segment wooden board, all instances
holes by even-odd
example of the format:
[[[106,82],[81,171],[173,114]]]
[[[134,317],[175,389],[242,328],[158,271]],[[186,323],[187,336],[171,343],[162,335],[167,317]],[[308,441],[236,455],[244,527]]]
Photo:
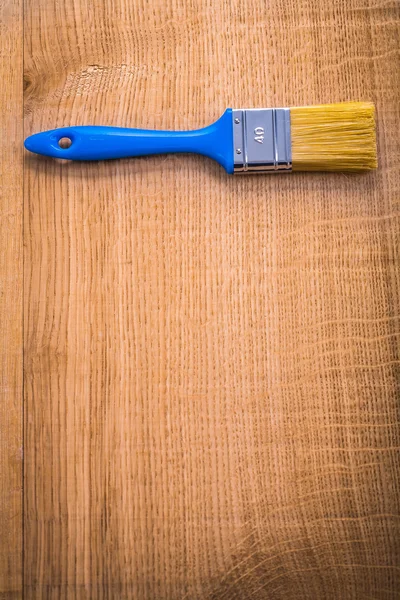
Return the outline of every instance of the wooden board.
[[[22,36],[23,24],[22,1],[5,0],[0,3],[0,74],[1,78],[0,97],[0,236],[1,243],[0,260],[0,598],[19,598],[22,590],[22,485],[23,473],[22,422],[22,363],[23,311],[22,298],[23,288],[22,271],[23,169],[23,102],[22,57],[23,43]]]
[[[228,177],[212,161],[188,155],[76,165],[25,155],[24,198],[24,592],[26,598],[251,599],[396,599],[400,588],[399,507],[399,213],[399,4],[394,0],[304,0],[283,2],[182,0],[101,2],[26,0],[24,10],[25,134],[67,124],[93,124],[192,129],[215,120],[227,106],[293,105],[356,99],[375,100],[378,113],[379,171],[369,175],[295,175],[284,177]],[[6,285],[7,328],[3,330],[6,383],[2,388],[6,441],[0,453],[5,496],[0,517],[16,514],[14,526],[2,537],[1,571],[4,594],[18,593],[21,463],[10,460],[20,443],[20,256],[18,209],[21,199],[19,94],[19,4],[5,3],[0,16],[10,34],[9,79],[1,94],[8,106],[6,155],[1,164],[11,190],[4,202],[14,219],[1,269]]]

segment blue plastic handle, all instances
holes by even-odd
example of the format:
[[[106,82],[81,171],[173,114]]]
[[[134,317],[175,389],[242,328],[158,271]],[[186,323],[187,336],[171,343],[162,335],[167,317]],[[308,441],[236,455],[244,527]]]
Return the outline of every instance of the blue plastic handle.
[[[155,154],[185,152],[202,154],[215,160],[221,164],[228,173],[233,173],[233,138],[232,109],[227,109],[223,115],[214,123],[204,128],[190,131],[164,131],[96,126],[87,126],[65,127],[32,135],[25,140],[25,149],[35,153],[53,157],[74,160],[98,160],[140,156]],[[71,145],[67,148],[60,148],[59,141],[63,138],[71,139]]]

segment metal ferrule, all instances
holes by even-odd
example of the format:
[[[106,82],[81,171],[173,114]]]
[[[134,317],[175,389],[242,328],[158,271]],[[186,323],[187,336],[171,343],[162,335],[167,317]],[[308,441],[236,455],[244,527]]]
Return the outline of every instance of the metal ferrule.
[[[291,133],[290,124],[290,108],[277,108],[275,109],[236,109],[232,110],[233,126],[234,173],[255,172],[259,173],[266,172],[292,171]]]

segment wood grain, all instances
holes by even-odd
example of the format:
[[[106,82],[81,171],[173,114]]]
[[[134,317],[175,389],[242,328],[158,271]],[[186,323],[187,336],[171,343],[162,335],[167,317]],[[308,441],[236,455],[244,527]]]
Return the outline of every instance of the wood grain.
[[[22,591],[22,372],[22,360],[23,313],[22,298],[23,287],[22,274],[22,227],[23,213],[22,209],[23,139],[22,33],[23,21],[21,1],[4,0],[0,4],[0,74],[1,78],[0,95],[0,229],[1,250],[0,255],[0,598],[18,598]]]
[[[25,0],[25,134],[74,123],[167,128],[194,128],[215,120],[227,106],[292,105],[363,99],[377,102],[380,170],[364,176],[294,174],[286,177],[229,177],[213,162],[189,155],[71,165],[28,155],[25,161],[25,304],[25,473],[24,588],[26,598],[239,600],[280,599],[395,599],[400,590],[399,505],[399,214],[399,4],[390,0],[211,1],[195,0],[84,2],[80,0]]]

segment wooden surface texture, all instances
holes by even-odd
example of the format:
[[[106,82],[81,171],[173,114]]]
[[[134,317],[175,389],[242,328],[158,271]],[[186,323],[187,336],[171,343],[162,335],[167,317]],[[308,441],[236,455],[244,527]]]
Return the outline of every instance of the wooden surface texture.
[[[111,1],[0,0],[1,70],[0,104],[2,193],[0,210],[1,426],[0,457],[0,598],[180,600],[394,600],[400,596],[400,429],[399,388],[400,288],[399,253],[400,233],[399,90],[400,6],[397,0],[115,0]],[[377,105],[379,170],[371,175],[316,174],[229,177],[214,162],[196,156],[174,156],[92,163],[65,163],[22,152],[22,135],[73,123],[192,129],[212,122],[228,107],[300,105],[348,100],[373,100]]]
[[[0,0],[0,221],[0,446],[0,598],[17,598],[21,596],[23,558],[22,554],[23,540],[22,502],[23,450],[23,432],[22,428],[23,414],[23,304],[23,149],[22,145],[23,129],[23,40],[22,0]]]

